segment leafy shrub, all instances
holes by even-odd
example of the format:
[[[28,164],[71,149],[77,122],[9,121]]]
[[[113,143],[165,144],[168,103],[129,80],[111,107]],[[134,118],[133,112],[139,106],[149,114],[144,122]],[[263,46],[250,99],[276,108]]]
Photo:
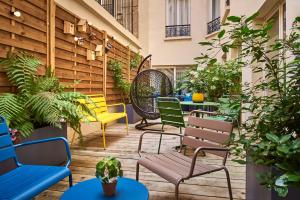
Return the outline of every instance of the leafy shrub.
[[[245,86],[243,111],[253,114],[243,125],[243,131],[241,135],[234,140],[232,149],[239,162],[243,162],[246,156],[254,163],[272,168],[277,173],[265,173],[259,175],[262,184],[269,188],[274,189],[282,197],[287,195],[289,186],[300,186],[300,173],[299,169],[300,163],[300,76],[300,17],[296,18],[295,22],[290,34],[283,39],[278,39],[271,43],[269,31],[272,29],[272,22],[268,22],[264,24],[256,24],[254,20],[258,15],[258,12],[249,17],[232,16],[228,17],[228,22],[215,41],[200,43],[208,47],[208,51],[204,53],[198,58],[201,63],[216,63],[216,58],[210,58],[211,50],[216,52],[220,50],[225,53],[232,49],[238,48],[242,50],[238,59],[243,66],[250,66],[253,73],[260,77],[255,83],[247,83]]]
[[[68,122],[75,131],[80,134],[80,120],[84,117],[78,109],[82,110],[93,115],[89,109],[84,105],[79,103],[76,99],[89,99],[84,95],[77,92],[64,92],[64,87],[60,84],[58,79],[49,71],[47,71],[46,75],[40,76],[37,75],[37,70],[41,63],[36,57],[24,52],[9,55],[7,58],[1,60],[0,64],[6,72],[9,80],[12,85],[16,87],[17,91],[16,93],[5,93],[0,95],[0,113],[7,121],[11,129],[17,129],[25,137],[30,135],[34,129],[49,125],[57,127],[61,127],[61,122],[64,121]]]

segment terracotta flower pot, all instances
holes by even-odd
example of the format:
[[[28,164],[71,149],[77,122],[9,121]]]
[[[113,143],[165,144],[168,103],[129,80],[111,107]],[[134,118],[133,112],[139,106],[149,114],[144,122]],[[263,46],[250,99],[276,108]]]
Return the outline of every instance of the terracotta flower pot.
[[[111,196],[115,195],[116,191],[116,189],[117,181],[112,182],[114,183],[102,183],[102,185],[103,191],[105,196]]]
[[[202,103],[204,100],[204,94],[199,92],[197,93],[193,93],[192,97],[192,101],[195,103]]]

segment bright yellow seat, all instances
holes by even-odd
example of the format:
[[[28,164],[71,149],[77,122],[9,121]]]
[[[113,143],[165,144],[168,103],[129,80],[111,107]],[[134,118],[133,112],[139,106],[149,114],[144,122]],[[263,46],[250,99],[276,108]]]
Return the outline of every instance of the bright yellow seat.
[[[128,119],[126,111],[126,107],[125,104],[121,103],[108,105],[106,103],[105,97],[101,94],[97,94],[93,95],[88,95],[90,98],[91,102],[87,102],[87,101],[83,99],[81,99],[77,100],[81,103],[86,104],[90,109],[94,111],[96,118],[87,114],[84,115],[86,115],[86,119],[91,122],[99,122],[101,123],[103,138],[103,142],[104,150],[106,147],[105,132],[105,128],[106,124],[122,118],[125,118],[126,123],[127,135],[128,133]],[[113,106],[123,106],[123,112],[110,112],[108,111],[108,107],[112,107]]]

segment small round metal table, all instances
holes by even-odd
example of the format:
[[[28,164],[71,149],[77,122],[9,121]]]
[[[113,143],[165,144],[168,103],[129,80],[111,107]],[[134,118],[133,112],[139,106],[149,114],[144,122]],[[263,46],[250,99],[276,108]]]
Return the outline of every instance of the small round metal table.
[[[115,195],[111,197],[104,196],[101,183],[98,178],[96,178],[81,182],[75,185],[69,189],[61,196],[60,200],[148,200],[148,196],[149,196],[147,188],[143,184],[132,179],[126,178],[118,178],[118,181]]]

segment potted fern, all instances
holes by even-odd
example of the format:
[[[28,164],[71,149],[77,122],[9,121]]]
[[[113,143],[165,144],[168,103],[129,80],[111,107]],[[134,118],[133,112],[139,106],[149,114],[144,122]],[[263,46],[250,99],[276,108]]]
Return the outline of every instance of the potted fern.
[[[10,128],[19,132],[20,137],[17,141],[22,142],[32,140],[42,139],[52,137],[67,137],[67,124],[77,132],[80,133],[80,121],[84,116],[77,110],[80,109],[88,113],[92,112],[84,105],[79,103],[77,99],[82,98],[86,99],[86,96],[77,92],[64,92],[64,87],[60,84],[58,79],[48,70],[45,75],[38,76],[37,71],[41,64],[40,60],[30,54],[23,52],[7,55],[7,58],[0,60],[0,66],[7,74],[8,79],[11,85],[15,87],[15,93],[4,93],[0,95],[0,113],[7,121]],[[63,144],[56,142],[34,145],[18,149],[17,153],[20,159],[20,162],[34,164],[58,164],[64,162],[66,156]],[[55,155],[53,152],[55,149]]]
[[[116,192],[117,178],[123,176],[123,172],[121,168],[121,164],[119,160],[114,157],[109,156],[104,158],[96,164],[96,177],[101,181],[104,194],[104,195],[109,196],[111,196],[115,195]]]

